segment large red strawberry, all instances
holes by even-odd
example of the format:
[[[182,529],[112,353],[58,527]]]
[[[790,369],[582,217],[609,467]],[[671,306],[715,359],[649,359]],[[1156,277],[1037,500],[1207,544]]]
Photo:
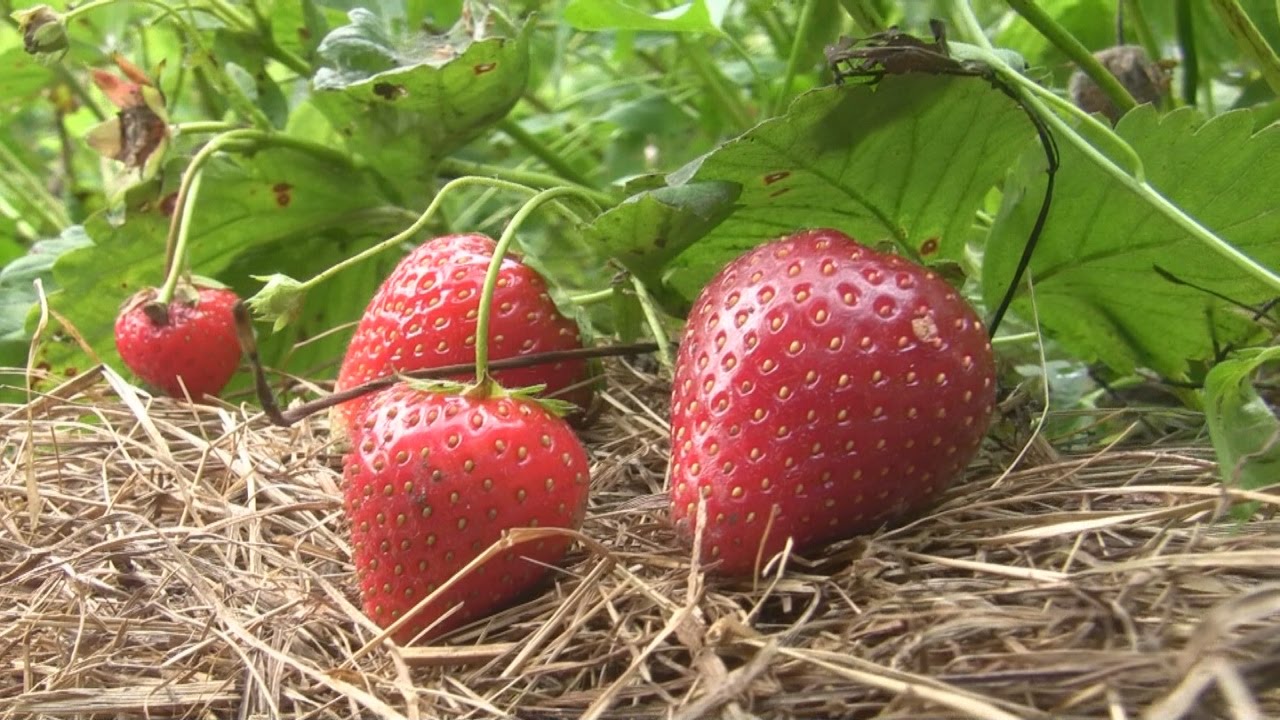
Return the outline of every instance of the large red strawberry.
[[[568,424],[536,402],[506,394],[480,398],[418,389],[407,383],[399,383],[373,396],[353,430],[352,447],[345,460],[345,510],[351,529],[353,552],[366,613],[384,627],[400,618],[509,530],[522,527],[579,528],[585,512],[589,481],[588,455]],[[570,543],[567,538],[550,538],[522,544],[487,562],[413,617],[395,637],[403,643],[430,627],[429,636],[436,636],[507,605],[538,583],[548,567],[562,559]],[[435,626],[435,622],[459,602],[463,607]]]
[[[124,363],[145,382],[172,397],[184,398],[183,385],[194,401],[215,396],[223,389],[238,367],[241,353],[232,310],[239,298],[233,291],[223,288],[182,286],[168,305],[155,304],[157,292],[154,288],[138,292],[124,305],[115,322],[116,347]]]
[[[470,362],[475,358],[475,334],[482,286],[496,243],[482,234],[440,236],[420,246],[404,258],[371,299],[349,345],[335,388],[342,391],[390,374]],[[488,356],[494,360],[535,353],[581,347],[578,325],[557,310],[541,275],[509,254],[503,261],[493,302]],[[495,371],[492,376],[507,388],[546,384],[546,395],[583,383],[586,376],[585,360]],[[368,401],[367,396],[340,405],[341,420],[349,425]],[[556,397],[584,408],[590,401],[590,389],[584,386]]]
[[[689,317],[673,377],[671,495],[673,519],[684,537],[694,537],[699,502],[704,499],[707,523],[702,532],[701,559],[727,574],[747,573],[782,549],[790,537],[800,550],[866,531],[927,505],[972,459],[988,426],[994,401],[994,359],[982,322],[954,289],[930,271],[897,256],[874,252],[832,229],[806,231],[763,245],[733,261],[702,291]]]

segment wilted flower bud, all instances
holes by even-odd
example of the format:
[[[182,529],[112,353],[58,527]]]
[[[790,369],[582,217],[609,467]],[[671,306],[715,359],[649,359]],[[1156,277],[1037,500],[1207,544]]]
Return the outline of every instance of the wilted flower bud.
[[[1138,104],[1159,104],[1168,92],[1170,83],[1169,73],[1164,63],[1152,61],[1141,46],[1121,45],[1101,50],[1094,55],[1108,71],[1118,79]],[[1071,77],[1069,88],[1073,102],[1088,113],[1102,113],[1114,124],[1119,120],[1121,113],[1097,84],[1082,71],[1078,70]]]
[[[19,24],[19,29],[23,36],[25,52],[33,55],[65,52],[70,47],[62,17],[47,6],[40,5],[26,10],[14,12],[12,16]]]

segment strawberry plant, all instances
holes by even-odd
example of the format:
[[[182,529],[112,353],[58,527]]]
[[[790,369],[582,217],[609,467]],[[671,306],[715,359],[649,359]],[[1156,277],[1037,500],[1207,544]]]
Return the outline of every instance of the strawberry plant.
[[[19,401],[107,363],[165,391],[251,402],[250,389],[285,390],[297,408],[384,383],[345,407],[358,443],[349,462],[361,498],[389,447],[438,447],[440,433],[394,420],[455,406],[489,414],[529,407],[531,425],[551,423],[516,386],[539,385],[585,404],[583,355],[538,364],[537,353],[644,340],[660,346],[654,378],[674,383],[671,520],[725,570],[755,569],[789,539],[800,554],[820,554],[827,541],[899,521],[963,473],[992,411],[999,427],[987,447],[1026,447],[1029,435],[1072,449],[1161,442],[1161,428],[1133,408],[1093,423],[1083,416],[1154,395],[1212,442],[1224,482],[1256,489],[1271,483],[1275,424],[1272,369],[1280,280],[1280,217],[1270,185],[1280,159],[1280,20],[1269,0],[1176,1],[870,0],[789,3],[417,0],[270,2],[92,0],[67,9],[8,2],[0,44],[0,362],[24,371],[2,391]],[[811,355],[817,325],[796,324],[775,337],[760,326],[801,292],[782,264],[760,277],[778,296],[766,301],[736,263],[772,258],[773,242],[808,228],[832,228],[862,246],[840,271],[868,298],[880,297],[863,271],[906,276],[933,316],[962,321],[956,337],[910,313],[880,318],[874,298],[847,310],[825,295],[832,318],[840,307],[841,353],[868,339],[883,355]],[[767,385],[743,344],[728,369],[716,333],[735,322],[733,294],[759,309],[724,345],[756,331],[773,398],[735,396],[724,417],[773,416],[821,459],[722,437],[718,411],[720,383]],[[265,379],[236,374],[226,310],[232,295],[245,298],[258,328]],[[396,376],[475,359],[480,391],[386,389]],[[835,425],[820,440],[799,429],[820,400],[827,412],[885,416],[874,428]],[[432,287],[458,282],[459,315],[432,315],[430,295],[394,295],[429,277]],[[801,394],[808,374],[860,377],[859,396]],[[429,238],[499,236],[498,265],[486,249],[465,260]],[[911,374],[948,378],[927,402],[903,387],[875,383]],[[834,466],[895,482],[837,496]],[[764,535],[718,535],[754,512],[774,519]],[[787,502],[733,484],[755,462],[751,481],[797,497]],[[807,250],[798,273],[816,284],[824,264]],[[952,457],[904,453],[936,438]],[[925,423],[968,406],[957,428]],[[548,517],[505,513],[489,529]],[[985,324],[999,372],[993,374],[977,318]],[[532,364],[487,372],[490,359]],[[566,502],[565,528],[582,517],[568,496]],[[928,355],[934,338],[959,354]],[[437,607],[468,596],[469,579]],[[423,600],[434,577],[410,589]],[[505,295],[525,283],[531,297]]]

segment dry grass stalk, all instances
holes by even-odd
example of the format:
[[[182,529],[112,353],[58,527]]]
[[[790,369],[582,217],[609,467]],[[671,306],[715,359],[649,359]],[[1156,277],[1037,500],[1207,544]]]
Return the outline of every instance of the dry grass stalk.
[[[664,523],[663,476],[667,455],[664,383],[635,367],[615,365],[604,415],[589,433],[595,498],[583,533],[600,545],[577,551],[539,594],[432,647],[395,648],[359,611],[340,512],[339,463],[321,417],[286,429],[268,426],[246,408],[194,409],[142,396],[113,373],[26,406],[0,410],[0,717],[563,718],[837,717],[860,718],[1280,718],[1280,522],[1271,518],[1280,494],[1223,492],[1205,444],[1044,456],[1045,464],[1006,471],[1001,457],[987,456],[925,517],[877,536],[848,541],[810,559],[787,557],[756,584],[702,575]],[[1260,503],[1263,515],[1244,526],[1221,520],[1231,500],[1246,497]]]

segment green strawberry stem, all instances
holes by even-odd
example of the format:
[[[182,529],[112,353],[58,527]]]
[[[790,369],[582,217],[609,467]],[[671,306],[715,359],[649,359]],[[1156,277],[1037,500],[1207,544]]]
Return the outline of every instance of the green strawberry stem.
[[[469,175],[490,177],[524,185],[534,189],[542,189],[566,185],[565,179],[556,175],[486,163],[477,162],[450,157],[442,159],[438,167],[438,173],[446,177],[460,177]],[[582,188],[592,201],[593,208],[597,210],[601,207],[613,205],[615,199],[608,193],[583,186]]]
[[[580,294],[569,298],[568,301],[572,304],[578,306],[587,306],[609,301],[614,297],[615,291],[612,287],[608,289]]]
[[[303,295],[316,286],[334,277],[345,270],[394,247],[411,238],[429,223],[441,206],[445,197],[454,191],[464,187],[475,186],[487,187],[534,196],[538,191],[521,184],[489,177],[467,176],[454,179],[442,186],[428,206],[409,227],[387,239],[332,266],[305,281],[298,281],[280,274],[254,277],[268,282],[257,294],[247,301],[259,318],[276,321],[277,331],[287,324],[287,319],[282,315],[283,309],[300,307]],[[583,224],[584,218],[562,203],[555,203],[555,209],[575,224]],[[552,189],[567,190],[595,205],[592,196],[596,191],[562,185]]]
[[[493,392],[495,384],[489,376],[489,330],[491,319],[491,307],[503,260],[520,227],[528,217],[542,205],[560,196],[574,196],[589,200],[589,191],[573,186],[560,186],[539,192],[523,204],[514,215],[499,238],[486,274],[479,302],[479,312],[476,329],[476,381],[473,395],[483,398]]]
[[[1210,4],[1218,15],[1223,25],[1235,41],[1242,55],[1252,60],[1272,92],[1280,94],[1280,57],[1270,45],[1238,0],[1210,0]]]
[[[663,326],[662,321],[655,302],[645,286],[640,280],[632,276],[631,280],[647,322],[658,346],[658,357],[662,365],[669,369],[673,367],[673,355],[670,341]]]
[[[359,170],[359,164],[343,153],[323,145],[282,134],[249,128],[239,128],[226,131],[214,137],[196,152],[184,172],[175,202],[175,209],[166,240],[166,278],[156,299],[157,304],[167,305],[172,299],[180,278],[185,270],[186,252],[195,192],[199,177],[205,166],[216,153],[224,149],[253,148],[275,146],[304,152],[329,161]]]
[[[174,136],[207,133],[223,133],[242,128],[242,126],[235,123],[220,121],[191,121],[183,123],[175,123],[170,125],[170,131]]]
[[[184,275],[185,259],[189,237],[190,222],[203,173],[197,170],[188,183],[185,176],[184,179],[187,201],[181,205],[181,212],[175,211],[175,218],[178,228],[175,240],[168,245],[168,264],[166,278],[157,295],[155,302],[162,307],[167,307],[173,298],[180,279]]]
[[[1043,104],[1039,98],[1039,86],[1008,65],[994,50],[984,33],[967,0],[950,0],[952,14],[968,37],[977,44],[968,54],[988,65],[1005,83],[1019,91],[1020,99],[1054,131],[1055,135],[1069,143],[1106,173],[1131,192],[1151,204],[1155,209],[1188,234],[1202,242],[1276,293],[1280,294],[1280,275],[1261,265],[1188,215],[1148,183],[1127,172],[1102,153],[1057,114]],[[1116,146],[1128,143],[1108,129],[1109,139],[1114,139]]]
[[[1123,113],[1137,107],[1137,103],[1125,86],[1073,35],[1063,27],[1040,5],[1029,0],[1007,0],[1008,5],[1019,15],[1075,63],[1089,78],[1093,80],[1116,107]]]
[[[821,15],[816,10],[817,0],[807,0],[802,4],[797,24],[797,30],[790,50],[781,88],[775,93],[769,115],[774,116],[782,114],[785,104],[790,98],[795,79],[806,62],[812,59],[810,50],[816,45],[812,38],[821,23]]]
[[[563,159],[560,154],[550,149],[534,135],[527,131],[515,121],[508,117],[499,122],[498,129],[510,137],[566,180],[588,188],[592,183]]]

